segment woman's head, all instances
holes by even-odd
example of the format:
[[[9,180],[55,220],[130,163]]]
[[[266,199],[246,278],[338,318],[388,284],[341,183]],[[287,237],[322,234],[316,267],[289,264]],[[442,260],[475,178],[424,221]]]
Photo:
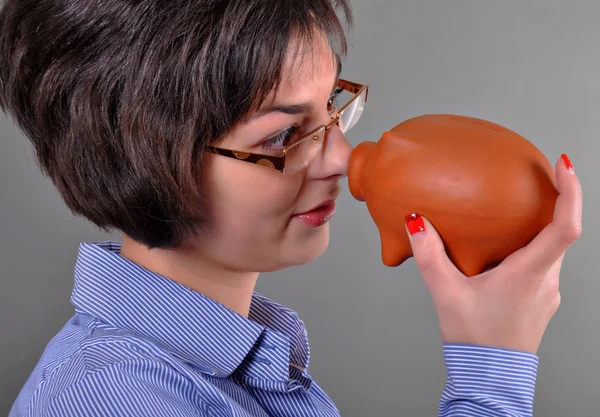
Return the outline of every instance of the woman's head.
[[[352,21],[347,1],[317,0],[291,1],[267,0],[210,1],[206,0],[141,0],[137,2],[77,0],[6,0],[0,16],[0,105],[11,113],[31,140],[43,171],[52,179],[70,209],[106,230],[117,229],[150,248],[172,248],[191,244],[235,268],[271,270],[308,261],[322,252],[327,244],[327,227],[314,227],[315,216],[295,216],[336,197],[338,179],[344,176],[350,148],[337,125],[330,128],[320,151],[307,166],[288,176],[270,168],[207,152],[209,145],[244,152],[276,156],[278,148],[322,124],[327,124],[332,111],[330,97],[337,84],[338,58],[346,49],[343,25],[336,12],[341,9],[346,21]],[[279,111],[267,110],[279,105]]]

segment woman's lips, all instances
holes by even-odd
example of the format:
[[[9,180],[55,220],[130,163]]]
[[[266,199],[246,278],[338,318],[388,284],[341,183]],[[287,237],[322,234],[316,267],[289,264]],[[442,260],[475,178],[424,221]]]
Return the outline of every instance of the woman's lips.
[[[336,209],[336,205],[335,200],[327,202],[312,210],[307,212],[294,215],[294,218],[297,218],[304,223],[310,226],[314,227],[318,227],[323,225],[327,223],[331,219],[334,214]]]

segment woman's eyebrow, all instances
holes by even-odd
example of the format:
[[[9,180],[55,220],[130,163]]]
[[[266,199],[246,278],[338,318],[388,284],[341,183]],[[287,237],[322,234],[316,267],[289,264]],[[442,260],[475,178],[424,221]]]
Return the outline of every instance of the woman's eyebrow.
[[[334,54],[337,68],[336,79],[335,83],[333,87],[334,89],[336,85],[342,71],[342,63],[339,54],[336,53]]]
[[[260,111],[253,116],[252,119],[258,118],[270,113],[278,112],[290,115],[304,114],[312,112],[314,107],[312,103],[301,103],[299,104],[284,104],[271,106],[267,108]],[[338,55],[339,54],[335,54],[336,66],[337,67],[336,74],[333,85],[331,89],[333,91],[336,87],[341,73],[342,67],[341,61]]]
[[[257,114],[253,118],[261,117],[269,113],[278,112],[290,115],[295,115],[299,114],[308,113],[313,110],[313,103],[301,103],[299,104],[292,104],[286,105],[286,104],[271,106],[261,111]]]

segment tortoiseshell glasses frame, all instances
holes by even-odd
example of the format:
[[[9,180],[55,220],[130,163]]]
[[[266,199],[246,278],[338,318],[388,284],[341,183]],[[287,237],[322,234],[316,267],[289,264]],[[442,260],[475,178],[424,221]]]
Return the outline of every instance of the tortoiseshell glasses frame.
[[[267,155],[227,149],[211,146],[207,147],[207,151],[223,156],[275,169],[285,175],[292,175],[308,165],[317,154],[322,145],[326,132],[336,123],[344,134],[353,127],[361,116],[368,96],[368,86],[342,79],[337,82],[338,92],[345,91],[354,95],[331,117],[330,122],[317,127],[304,136],[282,148],[279,155]]]

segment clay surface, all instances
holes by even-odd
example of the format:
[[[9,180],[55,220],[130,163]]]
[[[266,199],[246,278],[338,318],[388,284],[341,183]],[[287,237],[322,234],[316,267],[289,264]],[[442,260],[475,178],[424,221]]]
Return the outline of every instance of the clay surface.
[[[348,178],[350,191],[355,199],[366,202],[370,214],[380,234],[382,260],[386,266],[398,266],[411,257],[412,253],[404,223],[404,216],[416,212],[430,220],[443,240],[449,257],[461,272],[468,276],[476,275],[499,263],[513,252],[526,245],[551,221],[558,192],[555,187],[554,169],[545,156],[528,140],[507,128],[484,120],[456,115],[436,114],[416,117],[403,122],[383,134],[378,142],[366,141],[358,145],[351,154]]]

